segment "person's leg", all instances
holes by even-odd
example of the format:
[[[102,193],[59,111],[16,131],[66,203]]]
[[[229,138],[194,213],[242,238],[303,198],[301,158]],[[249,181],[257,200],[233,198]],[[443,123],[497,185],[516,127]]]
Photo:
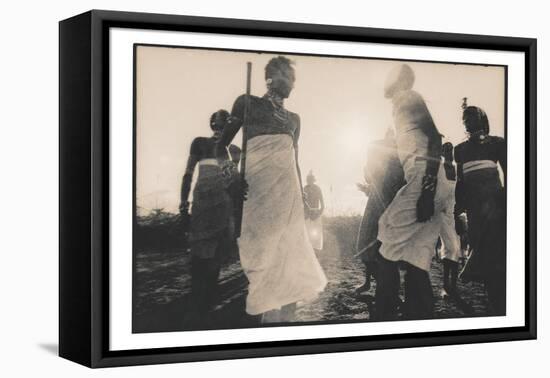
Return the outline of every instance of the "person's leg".
[[[486,256],[484,263],[486,274],[485,283],[489,301],[491,306],[491,314],[501,316],[506,314],[506,272],[507,268],[506,255],[506,219],[504,211],[505,206],[502,202],[500,206],[495,205],[487,220],[487,227],[483,230],[486,232],[486,236],[481,244]]]
[[[457,292],[457,281],[458,275],[459,263],[454,261],[450,260],[450,274],[449,281],[450,287],[452,294],[458,293]]]
[[[210,258],[206,260],[205,274],[204,281],[204,300],[207,311],[212,311],[218,302],[219,298],[218,279],[220,270],[220,266],[219,261],[215,258]]]
[[[291,303],[287,305],[284,305],[281,309],[280,314],[281,312],[281,322],[293,322],[295,319],[295,314],[297,306],[297,304],[295,303]]]
[[[450,283],[449,285],[450,277],[450,267],[448,263],[451,260],[445,259],[442,260],[443,270],[443,287],[444,291],[448,294],[449,293],[449,289]]]
[[[404,287],[405,289],[405,301],[403,315],[405,319],[428,319],[433,317],[434,302],[432,289],[428,272],[425,271],[408,263],[405,263],[406,270]]]
[[[438,237],[435,248],[435,260],[438,262],[440,262],[442,258],[441,253],[442,245],[442,241],[441,237]]]
[[[444,290],[448,295],[452,295],[456,293],[456,279],[458,272],[458,263],[461,253],[461,241],[456,231],[454,214],[451,210],[455,205],[448,207],[445,212],[441,213],[440,218],[441,227],[440,230],[440,239],[442,242],[441,254],[444,271]]]
[[[444,269],[443,276],[444,280],[443,284],[445,292],[449,295],[453,295],[456,291],[456,287],[458,271],[458,262],[446,258],[442,260]]]
[[[206,259],[194,256],[193,255],[191,263],[191,294],[192,310],[196,315],[195,322],[201,323],[202,319],[208,310],[208,302],[206,301],[207,295],[207,264]]]
[[[386,259],[381,256],[378,256],[377,263],[376,285],[375,300],[375,310],[373,313],[373,320],[381,321],[382,320],[396,320],[397,316],[397,306],[399,302],[399,297],[400,277],[397,263]]]
[[[467,257],[469,250],[468,242],[466,233],[463,233],[460,237],[460,242],[461,254],[459,258],[459,263],[464,263]]]
[[[355,289],[355,292],[358,294],[369,291],[371,287],[371,281],[372,273],[370,267],[371,263],[367,263],[363,261],[364,269],[364,276],[365,282],[360,286]]]
[[[219,301],[219,291],[218,282],[221,269],[222,256],[224,256],[225,249],[229,247],[225,240],[221,240],[217,245],[215,254],[212,258],[208,259],[207,286],[207,291],[209,310],[212,310]]]
[[[262,324],[273,323],[277,323],[281,322],[281,309],[275,309],[264,312],[261,316],[261,322]]]
[[[506,314],[506,276],[505,271],[495,269],[491,269],[487,274],[485,285],[487,291],[488,297],[489,302],[491,307],[491,315],[502,316]]]

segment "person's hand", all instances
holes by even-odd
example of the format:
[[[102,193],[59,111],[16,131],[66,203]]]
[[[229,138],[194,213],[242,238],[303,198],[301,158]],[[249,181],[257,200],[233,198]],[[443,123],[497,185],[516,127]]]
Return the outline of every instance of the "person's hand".
[[[185,201],[180,204],[179,209],[179,218],[177,222],[178,233],[184,238],[186,239],[188,237],[190,220],[189,207],[189,202]]]
[[[321,216],[321,211],[318,209],[312,209],[311,212],[310,217],[313,221],[317,219]]]
[[[304,204],[304,218],[307,220],[311,218],[311,210],[308,206]]]
[[[225,186],[228,187],[233,183],[235,179],[236,179],[241,176],[240,175],[238,171],[237,165],[233,162],[229,160],[223,160],[220,165],[222,178],[223,181]]]
[[[244,178],[242,179],[241,180],[241,185],[240,187],[242,199],[244,201],[248,200],[247,199],[249,187],[247,182]]]
[[[430,175],[425,175],[422,180],[422,189],[420,197],[417,202],[417,222],[425,222],[429,220],[434,214],[434,205],[435,195],[437,183],[437,177]]]
[[[456,212],[454,216],[455,224],[455,230],[457,234],[457,235],[462,236],[466,234],[467,232],[467,222],[466,217],[464,213],[456,214]]]
[[[453,151],[453,145],[449,142],[447,142],[442,145],[442,155],[447,162],[451,162],[454,160]]]

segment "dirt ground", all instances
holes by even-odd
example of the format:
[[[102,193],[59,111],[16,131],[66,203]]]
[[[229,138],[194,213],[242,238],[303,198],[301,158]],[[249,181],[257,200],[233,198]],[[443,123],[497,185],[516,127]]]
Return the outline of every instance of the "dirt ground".
[[[223,266],[219,281],[219,298],[207,326],[194,320],[190,297],[189,253],[183,249],[166,249],[154,251],[150,250],[137,251],[134,275],[134,299],[133,332],[163,332],[197,329],[259,327],[259,319],[248,315],[244,312],[247,282],[237,258],[232,258]],[[354,239],[359,223],[359,217],[338,217],[326,220],[324,233],[325,241],[323,250],[317,253],[319,260],[328,278],[328,285],[316,300],[298,307],[296,314],[296,324],[319,322],[327,323],[338,322],[369,321],[376,284],[373,284],[369,292],[358,295],[355,289],[364,282],[363,264],[354,255]],[[430,274],[435,301],[435,318],[446,318],[487,315],[487,299],[482,285],[471,283],[464,285],[459,281],[458,288],[462,298],[468,305],[442,296],[442,264],[434,258]]]

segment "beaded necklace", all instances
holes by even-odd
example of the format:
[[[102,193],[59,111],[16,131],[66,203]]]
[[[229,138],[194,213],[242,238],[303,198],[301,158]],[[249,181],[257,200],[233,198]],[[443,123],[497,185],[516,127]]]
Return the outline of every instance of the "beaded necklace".
[[[284,100],[282,97],[270,90],[263,97],[269,100],[273,107],[274,111],[273,116],[279,124],[285,125],[288,123],[289,117],[289,112],[284,107]]]

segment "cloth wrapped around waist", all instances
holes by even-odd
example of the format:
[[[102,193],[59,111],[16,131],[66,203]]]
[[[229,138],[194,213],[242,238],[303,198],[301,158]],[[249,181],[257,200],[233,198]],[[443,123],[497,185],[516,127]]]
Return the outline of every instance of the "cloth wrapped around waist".
[[[232,214],[232,204],[230,198],[225,189],[220,167],[215,164],[199,164],[199,172],[197,181],[193,193],[193,199],[191,212],[190,233],[189,238],[190,242],[217,237],[223,232],[226,232],[230,225]]]
[[[248,142],[246,179],[249,186],[248,198],[244,205],[242,232],[239,241],[239,251],[242,267],[249,281],[246,312],[253,315],[280,308],[285,305],[314,298],[326,285],[326,278],[316,256],[306,231],[302,194],[297,173],[293,140],[288,134],[255,136]]]
[[[443,167],[439,168],[434,205],[434,214],[428,222],[417,222],[417,203],[422,191],[422,180],[426,167],[426,160],[410,160],[405,167],[405,175],[407,183],[400,189],[393,200],[380,219],[379,224],[379,239],[382,243],[380,253],[387,259],[393,261],[405,261],[428,272],[435,249],[435,245],[443,224],[448,223],[454,227],[453,209],[454,205],[454,182],[447,179]]]

